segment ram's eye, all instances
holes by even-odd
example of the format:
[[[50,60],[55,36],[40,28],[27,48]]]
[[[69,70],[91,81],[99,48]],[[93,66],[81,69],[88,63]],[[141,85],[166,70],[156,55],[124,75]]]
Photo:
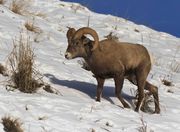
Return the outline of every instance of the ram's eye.
[[[79,41],[78,41],[74,43],[76,44],[74,45],[79,45]]]

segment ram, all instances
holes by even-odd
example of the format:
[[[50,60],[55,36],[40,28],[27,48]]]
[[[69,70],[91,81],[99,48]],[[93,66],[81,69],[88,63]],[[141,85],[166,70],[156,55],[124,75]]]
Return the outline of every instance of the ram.
[[[94,75],[97,81],[97,101],[100,101],[104,83],[107,78],[113,78],[115,82],[115,95],[121,102],[126,109],[130,107],[126,101],[125,101],[121,95],[123,84],[125,78],[127,79],[138,87],[138,101],[136,106],[135,111],[139,111],[142,102],[144,97],[144,89],[149,90],[149,93],[153,95],[155,105],[155,109],[154,113],[160,113],[159,103],[158,90],[155,86],[146,81],[146,80],[151,68],[151,61],[150,56],[147,50],[144,46],[137,44],[133,44],[124,42],[120,42],[116,40],[110,39],[106,39],[99,41],[98,35],[96,31],[88,27],[84,27],[77,30],[77,32],[74,28],[70,28],[67,32],[68,46],[65,55],[65,59],[71,59],[75,58],[80,57],[84,58],[90,69],[90,70]],[[87,34],[93,37],[94,41],[91,40],[84,35],[88,35]]]

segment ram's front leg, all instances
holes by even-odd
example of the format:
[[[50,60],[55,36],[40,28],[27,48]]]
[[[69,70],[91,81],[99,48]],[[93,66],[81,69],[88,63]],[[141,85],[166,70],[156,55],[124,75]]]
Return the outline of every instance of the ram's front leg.
[[[96,78],[98,84],[97,85],[97,90],[96,97],[97,95],[96,101],[99,101],[100,103],[102,93],[103,87],[105,80],[105,79],[97,77]]]
[[[115,85],[115,93],[117,98],[118,98],[125,108],[130,108],[130,107],[123,98],[121,94],[121,93],[123,86],[124,80],[124,76],[122,75],[116,75],[115,79],[114,77]]]

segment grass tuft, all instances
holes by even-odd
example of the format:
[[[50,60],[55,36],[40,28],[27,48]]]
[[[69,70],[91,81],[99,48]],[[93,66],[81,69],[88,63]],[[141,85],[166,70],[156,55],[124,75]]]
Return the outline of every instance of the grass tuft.
[[[43,81],[42,80],[42,76],[37,72],[33,66],[34,62],[34,54],[29,41],[29,38],[22,35],[21,33],[19,40],[13,41],[14,45],[13,50],[10,55],[8,59],[9,59],[10,64],[12,71],[11,82],[13,82],[13,88],[19,89],[21,92],[28,93],[33,93],[37,91],[37,89],[44,85]]]
[[[35,33],[40,33],[41,32],[40,28],[34,25],[34,19],[33,22],[27,21],[24,25],[27,30]]]
[[[26,12],[27,12],[27,8],[29,7],[30,3],[28,0],[13,0],[9,8],[10,8],[11,11],[17,14],[22,15]]]
[[[22,127],[21,129],[22,123],[20,123],[18,119],[14,119],[11,117],[3,117],[2,119],[2,123],[4,127],[4,131],[7,132],[23,132],[23,131]]]
[[[0,0],[0,4],[2,5],[7,1],[4,0]]]
[[[106,38],[110,40],[113,40],[118,41],[118,38],[115,34],[114,36],[112,32],[111,31],[108,35],[104,36]]]
[[[6,74],[6,69],[1,63],[0,66],[0,74],[2,74],[4,76],[8,76],[7,72]]]
[[[165,79],[163,79],[162,82],[165,86],[173,86],[172,82]]]

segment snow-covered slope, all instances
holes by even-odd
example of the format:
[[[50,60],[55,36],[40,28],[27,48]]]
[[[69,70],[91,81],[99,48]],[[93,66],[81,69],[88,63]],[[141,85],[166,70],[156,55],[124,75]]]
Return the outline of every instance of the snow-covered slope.
[[[16,117],[22,121],[25,132],[89,132],[122,132],[120,131],[131,132],[139,131],[142,126],[141,118],[147,126],[147,131],[167,132],[172,131],[180,132],[180,82],[180,39],[165,33],[155,31],[142,25],[137,25],[127,20],[109,15],[103,15],[91,12],[86,8],[74,3],[68,3],[56,0],[32,0],[30,5],[26,8],[30,13],[26,12],[23,16],[11,12],[8,7],[11,2],[9,1],[4,5],[0,5],[0,62],[5,64],[8,55],[12,49],[13,45],[13,39],[18,38],[20,33],[26,31],[23,23],[34,20],[34,25],[40,28],[40,33],[27,32],[31,39],[35,55],[36,68],[44,75],[44,80],[61,93],[57,95],[48,93],[42,90],[34,94],[27,94],[16,91],[10,92],[6,90],[3,81],[9,79],[0,75],[0,118],[8,115]],[[143,44],[154,55],[155,63],[148,78],[149,81],[158,86],[160,99],[161,110],[161,114],[150,114],[142,112],[136,113],[133,109],[124,109],[118,106],[122,106],[119,101],[114,96],[114,84],[112,80],[106,80],[102,101],[99,103],[95,101],[96,85],[96,81],[90,72],[84,70],[78,62],[81,59],[67,60],[63,57],[67,46],[66,34],[67,26],[73,27],[77,29],[87,25],[89,17],[90,19],[90,27],[94,28],[98,33],[101,39],[111,31],[118,36],[120,41],[125,41]],[[123,92],[123,98],[130,99],[134,96],[133,92],[137,88],[127,81],[125,81]],[[161,80],[164,78],[173,82],[174,86],[168,87],[162,84]],[[3,131],[3,127],[0,123],[0,131]],[[167,92],[169,89],[174,93]]]

